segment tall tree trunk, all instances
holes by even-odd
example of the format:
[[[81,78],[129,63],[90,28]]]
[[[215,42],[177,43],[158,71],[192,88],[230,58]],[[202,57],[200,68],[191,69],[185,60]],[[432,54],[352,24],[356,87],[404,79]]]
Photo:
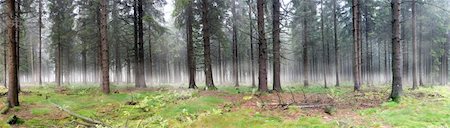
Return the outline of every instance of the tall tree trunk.
[[[305,14],[303,18],[303,52],[302,56],[303,60],[303,69],[304,85],[305,87],[309,86],[309,80],[308,82],[309,77],[309,73],[308,50],[309,45],[308,38],[309,38],[308,31],[308,19],[309,15],[307,11],[308,11],[306,7],[305,7],[303,11]],[[310,3],[308,2],[310,2],[309,0],[305,0],[307,5],[308,7]]]
[[[252,14],[253,16],[252,11],[252,0],[249,0],[248,2],[249,10],[249,14],[250,30],[250,52],[251,68],[251,74],[252,88],[255,88],[256,86],[255,81],[254,58],[254,50],[252,49],[254,49],[253,45],[254,47],[253,40],[253,23]]]
[[[361,81],[361,57],[361,52],[360,27],[360,11],[359,13],[360,4],[359,0],[353,0],[352,4],[353,26],[353,43],[354,47],[353,62],[353,72],[354,86],[354,90],[356,91],[360,91]]]
[[[102,89],[103,93],[108,94],[110,93],[110,89],[109,84],[110,84],[109,77],[109,48],[107,37],[107,30],[108,20],[107,22],[108,12],[107,8],[108,4],[108,0],[101,0],[100,3],[100,14],[101,12],[100,18],[101,28],[100,32],[101,44],[101,55],[102,63],[101,61],[102,73]]]
[[[138,78],[139,73],[138,73],[140,69],[137,67],[139,67],[138,60],[139,59],[138,52],[138,19],[138,0],[133,0],[133,15],[134,33],[134,65],[133,67],[135,87],[138,88],[140,87],[138,83],[139,79]]]
[[[412,38],[413,50],[413,54],[412,71],[413,85],[412,89],[414,90],[418,88],[417,81],[417,52],[416,33],[416,0],[412,0]]]
[[[120,49],[120,45],[117,38],[116,37],[115,44],[115,62],[116,60],[115,65],[115,71],[116,77],[115,82],[118,83],[122,82],[122,66],[121,59],[120,54],[121,56]]]
[[[419,42],[418,53],[418,66],[416,66],[420,69],[418,69],[419,73],[418,72],[419,80],[419,84],[420,86],[424,86],[423,79],[423,60],[422,56],[423,58],[422,48],[423,50],[422,46],[423,42],[422,41],[422,20],[419,20],[419,40],[418,44]],[[421,8],[419,8],[419,10],[420,12],[421,10]],[[419,16],[421,13],[419,12]]]
[[[187,15],[186,28],[187,50],[187,60],[189,79],[189,88],[192,89],[197,89],[198,87],[197,88],[195,80],[196,74],[196,67],[195,52],[193,38],[193,26],[192,28],[193,12],[192,8],[193,4],[192,1],[189,1],[189,4],[186,11]]]
[[[281,86],[280,71],[281,55],[280,51],[281,47],[280,34],[281,29],[280,26],[280,7],[281,5],[279,0],[273,0],[273,15],[272,13],[273,19],[272,17],[273,23],[272,21],[273,27],[272,26],[273,32],[272,31],[273,44],[273,86],[273,90],[279,92],[283,91],[282,90]]]
[[[55,76],[56,74],[55,78],[57,86],[60,87],[61,85],[61,67],[62,69],[61,64],[61,40],[60,38],[62,37],[58,36],[57,38],[58,38],[56,54],[57,54],[56,57],[56,62],[55,71],[56,69],[55,73],[56,71]]]
[[[321,7],[321,11],[320,15],[321,19],[321,41],[323,45],[323,53],[322,51],[323,57],[323,61],[322,61],[324,65],[323,73],[324,85],[325,88],[329,88],[327,86],[327,77],[326,77],[328,65],[327,60],[326,62],[327,55],[325,51],[325,44],[326,46],[324,35],[324,18],[323,14],[324,12],[323,8],[324,8],[323,0],[321,0],[320,3]]]
[[[117,84],[121,82],[122,82],[122,68],[120,46],[121,48],[120,42],[119,35],[115,34],[117,33],[121,30],[120,29],[118,25],[114,25],[117,24],[118,24],[119,18],[119,14],[117,4],[118,3],[114,1],[113,3],[111,13],[112,11],[112,21],[111,21],[113,25],[112,26],[113,35],[114,43],[113,41],[114,45],[115,65],[114,63],[115,69],[115,73],[114,71],[115,77],[115,81]]]
[[[3,53],[3,70],[4,68],[3,73],[3,83],[5,88],[8,88],[7,85],[8,87],[7,82],[7,69],[8,71],[7,66],[7,50],[8,44],[7,40],[8,36],[8,31],[6,28],[4,31],[4,35],[5,33],[3,40],[4,38]]]
[[[138,33],[139,37],[138,46],[138,58],[139,56],[138,63],[138,73],[139,73],[137,77],[138,77],[138,83],[139,87],[144,88],[146,87],[145,79],[145,75],[144,56],[144,43],[143,23],[143,19],[144,15],[143,6],[143,0],[138,0],[138,21],[138,28],[139,32]]]
[[[339,86],[339,73],[340,69],[339,54],[339,47],[338,43],[337,26],[337,0],[333,0],[333,15],[334,37],[335,53],[335,62],[336,78],[336,86]]]
[[[258,22],[259,48],[259,56],[258,60],[259,66],[259,88],[258,90],[262,92],[266,92],[268,91],[267,80],[267,44],[265,36],[265,31],[264,24],[265,26],[264,19],[264,13],[265,1],[263,0],[257,0],[257,11],[258,17],[257,15]]]
[[[147,67],[148,69],[148,80],[150,84],[153,84],[153,64],[152,49],[152,42],[151,38],[152,40],[151,35],[152,37],[151,29],[151,25],[149,25],[148,36],[149,36],[148,39],[148,48],[149,50],[148,55],[149,55]]]
[[[127,73],[126,78],[126,82],[128,85],[131,81],[131,61],[130,50],[128,46],[126,46],[126,60],[125,60],[127,65],[126,70],[126,75]]]
[[[449,54],[450,40],[450,32],[448,29],[447,31],[447,42],[445,42],[444,47],[444,57],[443,55],[444,59],[443,57],[444,61],[443,59],[444,64],[443,62],[444,66],[443,64],[444,67],[443,68],[443,85],[447,85],[448,83],[448,63],[449,59],[448,58]]]
[[[392,31],[393,29],[392,37],[393,35],[392,42],[392,53],[393,59],[392,66],[393,78],[392,89],[390,97],[393,101],[398,102],[400,102],[400,100],[402,92],[402,61],[401,42],[400,38],[401,32],[400,20],[400,15],[401,5],[400,7],[401,0],[391,0],[392,18]]]
[[[39,0],[39,17],[38,21],[39,31],[39,55],[38,59],[39,57],[38,68],[38,75],[39,73],[38,77],[39,85],[42,85],[42,5],[43,7],[42,2],[42,0]]]
[[[16,53],[17,51],[16,56],[17,56],[15,61],[17,61],[17,67],[16,65],[17,75],[21,74],[20,73],[20,35],[21,17],[21,0],[17,0],[16,5],[16,17],[15,15],[16,23],[15,21],[16,25]],[[17,82],[18,91],[20,92],[21,88],[20,84],[20,80],[18,76],[16,83]]]
[[[372,69],[371,65],[372,60],[371,55],[371,45],[369,37],[370,29],[370,13],[368,8],[369,0],[365,0],[364,8],[365,28],[365,34],[366,52],[366,73],[367,85],[371,86],[372,84]]]
[[[86,84],[87,84],[87,51],[86,44],[83,44],[83,51],[81,52],[82,56],[82,61],[83,67],[82,65],[83,77],[83,83]]]
[[[16,17],[15,0],[6,0],[7,10],[7,16],[8,36],[8,61],[7,59],[8,65],[8,87],[8,98],[7,96],[8,103],[8,107],[20,106],[19,105],[19,90],[18,83],[17,56],[16,46],[18,42],[16,42],[16,25],[14,22]]]
[[[203,38],[204,56],[204,71],[205,73],[207,90],[213,90],[217,89],[214,84],[213,79],[212,71],[211,60],[210,51],[211,53],[210,46],[210,33],[209,28],[210,30],[209,17],[209,0],[202,0],[202,20],[203,30],[202,28]]]
[[[234,85],[237,89],[239,87],[239,83],[238,66],[238,51],[237,38],[238,40],[237,33],[237,23],[236,4],[236,0],[233,0],[232,2],[232,6],[233,24],[232,29],[233,32],[232,37],[233,35],[232,44],[232,51],[233,75],[233,79]]]
[[[224,77],[226,76],[223,71],[223,61],[221,61],[225,59],[223,59],[222,50],[222,44],[219,40],[218,45],[218,55],[217,59],[218,63],[217,63],[219,66],[219,80],[218,78],[219,84],[223,84],[224,80],[225,82]]]

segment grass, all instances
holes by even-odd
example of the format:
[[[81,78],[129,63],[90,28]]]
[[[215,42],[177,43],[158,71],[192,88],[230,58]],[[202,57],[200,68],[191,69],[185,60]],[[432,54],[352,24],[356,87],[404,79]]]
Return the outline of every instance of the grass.
[[[116,93],[104,96],[96,86],[83,86],[73,85],[67,87],[62,93],[57,91],[54,86],[23,88],[31,94],[21,94],[21,107],[13,108],[9,114],[0,116],[0,127],[9,127],[4,120],[12,114],[17,114],[26,121],[20,126],[27,127],[52,127],[56,126],[77,127],[71,122],[75,119],[67,115],[57,110],[52,103],[62,106],[78,114],[102,121],[114,127],[192,127],[240,128],[247,127],[263,128],[268,127],[281,127],[285,128],[298,127],[326,128],[333,127],[404,127],[450,127],[450,89],[446,87],[422,88],[415,91],[405,90],[404,97],[401,103],[386,102],[377,107],[353,111],[362,118],[348,119],[343,115],[330,119],[325,119],[321,116],[304,115],[294,118],[283,117],[282,114],[275,114],[268,112],[241,107],[240,104],[233,106],[233,112],[223,106],[235,103],[219,96],[203,96],[197,91],[182,90],[168,91],[136,91]],[[332,94],[338,96],[352,93],[352,86],[333,87],[326,89],[319,86],[304,87],[300,86],[284,87],[284,90],[295,93],[318,94]],[[219,90],[231,94],[247,94],[255,93],[255,89],[248,87],[242,87],[237,90],[233,87],[219,87]],[[308,110],[300,110],[290,109],[282,112],[302,112]],[[136,102],[136,105],[128,105],[129,102]],[[372,96],[369,91],[365,96]],[[0,88],[0,93],[6,90]],[[120,89],[117,85],[113,89]]]
[[[424,127],[450,127],[450,89],[447,87],[435,87],[433,88],[421,88],[416,91],[411,91],[407,90],[405,95],[401,103],[387,102],[381,105],[381,107],[375,108],[371,108],[358,112],[363,116],[380,119],[384,123],[396,127],[415,127],[419,128]],[[409,95],[414,94],[424,94],[425,96],[436,95],[442,95],[442,97],[438,96],[434,96],[434,98],[417,99]]]

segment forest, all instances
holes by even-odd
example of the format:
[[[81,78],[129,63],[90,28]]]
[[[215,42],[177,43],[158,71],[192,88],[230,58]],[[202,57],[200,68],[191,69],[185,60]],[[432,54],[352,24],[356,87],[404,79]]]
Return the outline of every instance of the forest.
[[[270,128],[274,127],[293,128],[345,128],[349,127],[410,128],[445,128],[450,127],[450,86],[449,82],[450,32],[450,0],[0,0],[0,127],[9,128],[215,128]]]

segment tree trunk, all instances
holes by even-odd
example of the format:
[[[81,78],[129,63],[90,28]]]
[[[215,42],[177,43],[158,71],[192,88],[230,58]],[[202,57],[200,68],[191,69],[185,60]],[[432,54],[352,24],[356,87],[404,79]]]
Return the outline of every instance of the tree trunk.
[[[61,64],[61,40],[60,38],[62,37],[58,36],[57,38],[58,38],[56,54],[57,54],[56,57],[56,62],[55,71],[56,69],[55,73],[56,71],[55,76],[56,74],[55,78],[57,86],[60,87],[61,85],[61,67],[62,69]]]
[[[39,0],[39,17],[38,21],[39,31],[39,55],[38,59],[39,57],[38,68],[38,79],[39,85],[43,86],[42,85],[42,5],[43,7],[42,2],[42,0]]]
[[[83,77],[83,83],[86,84],[87,84],[87,50],[86,45],[88,44],[83,44],[83,51],[81,52],[82,56],[82,60],[83,66],[82,65]]]
[[[443,65],[444,63],[443,72],[443,85],[447,85],[448,83],[448,58],[449,54],[448,50],[449,52],[450,42],[450,31],[447,30],[447,42],[445,42],[444,47],[444,54],[443,58],[444,56],[443,60],[444,58],[443,63],[444,61]]]
[[[138,77],[138,79],[137,83],[140,88],[146,88],[145,79],[144,54],[144,49],[143,30],[143,19],[144,15],[143,6],[143,0],[138,0],[138,31],[139,38],[138,45],[138,58],[139,56],[138,63],[138,72],[139,74],[135,77]]]
[[[16,23],[16,53],[17,51],[16,56],[17,66],[16,65],[17,75],[21,74],[20,73],[20,33],[21,17],[21,0],[17,0],[16,5],[16,17],[15,15]],[[20,80],[18,76],[16,83],[17,82],[18,91],[20,92],[21,90],[20,84]]]
[[[422,20],[419,20],[419,40],[418,44],[419,42],[418,53],[418,67],[417,65],[418,69],[419,73],[418,72],[419,80],[419,84],[420,86],[424,86],[423,79],[423,64],[422,60],[423,62],[422,48],[423,50],[422,46],[423,42],[422,41]],[[422,11],[420,9],[421,9],[420,7],[418,11]],[[421,13],[419,12],[419,14],[420,15]]]
[[[102,89],[103,93],[108,94],[110,93],[110,89],[109,84],[110,84],[109,77],[109,47],[107,37],[107,31],[108,20],[107,22],[108,12],[107,8],[108,4],[108,0],[101,0],[100,3],[100,11],[101,15],[100,18],[101,28],[100,32],[101,44],[101,55],[102,63],[101,61],[102,75]]]
[[[237,23],[236,4],[236,0],[233,0],[232,3],[232,7],[233,23],[232,27],[233,31],[232,38],[232,51],[233,75],[233,79],[234,85],[237,89],[239,86],[238,63],[238,55],[237,34]]]
[[[324,87],[327,88],[328,88],[327,85],[327,81],[326,77],[328,65],[327,60],[326,62],[327,55],[325,51],[326,48],[325,47],[326,42],[325,44],[324,31],[324,18],[323,14],[324,12],[323,8],[324,8],[323,0],[321,0],[320,2],[321,8],[320,6],[321,10],[320,16],[321,18],[321,41],[323,45],[323,53],[322,51],[323,57],[323,61],[322,61],[324,65],[323,71]]]
[[[259,66],[259,88],[258,90],[262,92],[266,92],[268,91],[267,80],[267,44],[265,36],[265,31],[264,24],[265,26],[264,19],[264,13],[265,1],[263,0],[257,0],[257,11],[258,17],[257,15],[258,22],[259,48],[259,56],[258,60]]]
[[[187,15],[186,28],[187,33],[186,31],[187,47],[187,60],[189,75],[189,88],[192,89],[196,89],[198,88],[195,83],[196,69],[195,52],[193,38],[193,33],[192,22],[193,18],[192,5],[193,7],[192,1],[189,1],[189,4],[186,11]]]
[[[339,47],[338,43],[337,26],[337,0],[333,0],[333,15],[334,37],[335,53],[335,62],[336,78],[336,86],[339,86],[339,73],[340,69],[339,54]]]
[[[8,107],[20,106],[19,105],[19,94],[18,79],[17,72],[18,74],[17,66],[18,68],[16,46],[18,42],[16,42],[16,24],[14,23],[16,11],[15,6],[15,0],[6,0],[7,10],[7,16],[8,36],[8,43],[7,41],[8,47],[8,61],[7,59],[8,65],[8,87]]]
[[[209,15],[209,4],[208,0],[202,0],[202,23],[203,27],[202,31],[203,35],[204,59],[204,71],[205,73],[207,90],[215,90],[216,88],[213,81],[212,68],[211,64],[210,49],[210,43],[209,18],[208,13]]]
[[[126,46],[126,60],[125,60],[127,65],[126,70],[127,75],[126,76],[126,82],[128,85],[131,81],[131,61],[130,50],[128,46]]]
[[[305,7],[303,11],[305,14],[303,18],[303,52],[303,71],[304,82],[304,86],[307,87],[309,86],[309,80],[308,82],[309,77],[309,73],[308,50],[309,45],[308,38],[309,37],[308,32],[308,19],[309,15],[305,13],[309,13],[306,11],[308,11],[306,7]],[[309,4],[310,1],[308,0],[305,1],[309,3],[305,3],[308,4]]]
[[[416,33],[416,0],[412,0],[412,35],[413,53],[412,72],[413,84],[412,82],[413,86],[412,89],[414,90],[418,88],[417,81],[417,52]]]
[[[360,30],[360,19],[359,4],[360,4],[359,0],[353,0],[352,4],[353,20],[353,43],[354,47],[353,62],[353,71],[354,87],[354,91],[360,91],[361,81],[361,57],[361,49]]]
[[[152,77],[153,73],[153,65],[152,50],[152,42],[151,38],[152,40],[151,35],[152,37],[151,29],[151,25],[149,25],[148,36],[149,36],[148,39],[148,48],[149,50],[148,55],[149,55],[147,67],[148,69],[148,80],[150,84],[153,84],[153,77],[152,79],[153,75]]]
[[[364,8],[365,28],[365,34],[366,52],[366,73],[367,85],[370,86],[372,85],[372,69],[371,65],[372,60],[371,55],[371,44],[369,39],[370,27],[370,13],[367,5],[369,4],[368,1],[370,0],[365,0]]]
[[[391,0],[392,18],[392,31],[393,29],[392,37],[393,35],[392,42],[392,53],[393,59],[392,66],[393,78],[392,89],[390,97],[393,101],[398,102],[400,102],[400,100],[402,92],[402,57],[400,37],[401,33],[400,19],[400,15],[401,5],[400,7],[401,0]]]
[[[114,71],[115,77],[115,81],[118,85],[121,81],[122,83],[122,68],[120,47],[121,47],[120,42],[119,35],[117,34],[120,30],[119,26],[118,26],[114,24],[118,24],[119,16],[118,7],[117,2],[113,2],[112,8],[111,13],[112,11],[112,27],[114,43],[114,47],[115,62],[114,67],[115,65],[115,73]]]
[[[8,32],[6,28],[4,31],[4,35],[5,33],[3,40],[4,38],[3,53],[3,70],[4,68],[3,73],[3,83],[5,88],[8,88],[7,85],[8,87],[7,82],[7,50],[8,44],[7,40],[8,36]]]
[[[255,78],[254,61],[254,50],[252,49],[254,49],[253,45],[254,47],[253,40],[253,28],[252,9],[251,4],[252,6],[252,0],[250,0],[248,1],[249,9],[249,14],[250,30],[250,52],[251,68],[251,74],[252,88],[255,88],[256,86],[255,82]]]
[[[281,49],[280,34],[281,30],[280,25],[280,7],[281,5],[279,0],[273,0],[273,15],[272,13],[273,19],[272,17],[273,23],[272,21],[273,27],[272,26],[273,32],[272,31],[273,44],[273,86],[273,90],[279,92],[283,91],[282,90],[281,86],[280,71],[281,56],[280,49]]]

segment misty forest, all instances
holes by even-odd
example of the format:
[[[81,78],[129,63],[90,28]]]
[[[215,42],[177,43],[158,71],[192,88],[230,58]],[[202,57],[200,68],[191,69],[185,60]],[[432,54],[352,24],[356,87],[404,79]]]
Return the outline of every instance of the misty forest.
[[[200,128],[305,127],[333,128],[342,127],[450,127],[450,86],[449,82],[450,34],[450,0],[0,0],[0,127],[27,128],[69,127],[78,128],[137,128],[196,127]]]

